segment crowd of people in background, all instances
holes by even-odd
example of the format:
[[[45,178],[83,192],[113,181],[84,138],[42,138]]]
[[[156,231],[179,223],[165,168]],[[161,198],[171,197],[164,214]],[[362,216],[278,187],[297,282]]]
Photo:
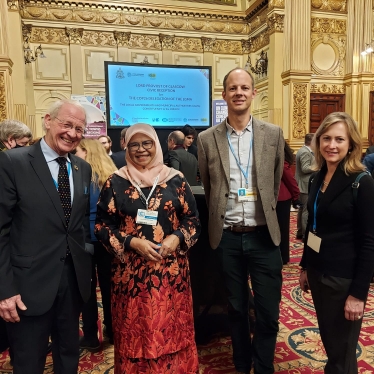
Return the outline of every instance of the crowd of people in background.
[[[72,374],[77,372],[80,347],[96,353],[102,348],[98,336],[97,278],[102,296],[104,335],[110,344],[114,344],[115,374],[132,373],[197,373],[199,369],[195,338],[188,254],[200,235],[201,225],[192,186],[203,185],[209,213],[208,229],[210,246],[217,257],[227,292],[228,313],[233,351],[233,360],[237,373],[274,374],[273,365],[279,318],[282,282],[282,268],[290,262],[290,208],[298,209],[296,239],[303,240],[304,248],[301,264],[300,287],[305,292],[311,292],[316,311],[321,337],[327,356],[326,372],[334,374],[358,373],[356,351],[366,301],[374,269],[374,238],[370,216],[374,208],[374,182],[370,175],[374,170],[374,155],[370,146],[363,160],[361,138],[356,123],[348,114],[341,112],[331,113],[323,121],[315,134],[305,134],[304,144],[295,154],[285,139],[280,127],[254,118],[251,114],[251,104],[256,95],[255,81],[248,71],[236,67],[224,77],[222,95],[227,104],[228,116],[222,123],[199,133],[189,124],[168,134],[165,153],[155,130],[149,124],[136,124],[122,130],[120,136],[120,151],[112,152],[112,139],[105,134],[96,139],[85,139],[86,115],[82,106],[74,101],[60,100],[53,104],[44,118],[42,138],[34,139],[29,128],[19,121],[7,120],[0,124],[0,350],[9,348],[14,374],[43,374],[47,352],[52,349],[54,374]],[[248,314],[249,305],[254,309],[256,320],[253,337],[250,333]],[[79,337],[79,315],[83,322],[83,334]]]

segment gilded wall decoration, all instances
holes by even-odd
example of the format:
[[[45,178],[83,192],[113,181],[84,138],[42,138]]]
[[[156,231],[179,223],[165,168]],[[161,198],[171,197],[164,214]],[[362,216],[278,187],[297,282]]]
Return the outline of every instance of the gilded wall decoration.
[[[127,47],[131,37],[131,32],[124,32],[114,31],[113,34],[115,40],[118,46],[120,46]]]
[[[7,99],[6,95],[5,78],[4,73],[0,72],[0,121],[2,121],[8,118],[7,111],[7,105],[6,107]]]
[[[233,54],[235,55],[242,54],[242,50],[241,43],[240,41],[220,40],[216,40],[216,41],[214,45],[213,52],[218,54]]]
[[[70,28],[66,27],[65,30],[67,36],[68,36],[70,44],[81,44],[82,42],[83,35],[84,29],[82,28]]]
[[[206,3],[224,5],[236,5],[236,0],[188,0],[186,1],[193,2]]]
[[[267,20],[267,24],[269,32],[269,34],[271,34],[275,32],[283,32],[284,28],[284,14],[282,14],[272,13]]]
[[[269,44],[270,42],[269,34],[268,30],[265,30],[264,32],[255,37],[249,39],[251,45],[250,52],[252,53],[258,51],[258,50],[263,48]]]
[[[7,1],[8,9],[11,10],[18,10],[18,1],[16,0],[9,0]]]
[[[66,34],[65,29],[64,29],[33,27],[33,30],[30,41],[32,43],[37,43],[42,44],[40,43],[62,44],[69,44],[69,39],[67,35]]]
[[[203,51],[202,41],[200,39],[194,38],[180,37],[176,37],[173,44],[173,49],[174,51],[185,52],[195,52],[202,53]]]
[[[128,48],[150,49],[155,50],[161,50],[161,44],[158,35],[148,35],[136,34],[132,34],[128,44]]]
[[[328,18],[324,18],[312,17],[311,20],[311,32],[318,33],[329,33],[342,34],[346,34],[346,20],[341,20]]]
[[[322,35],[318,34],[312,34],[311,37],[312,64],[311,65],[313,72],[319,75],[323,75],[338,76],[340,77],[344,75],[345,63],[346,36],[342,36],[326,34]],[[330,68],[324,69],[320,68],[313,60],[313,52],[321,43],[328,44],[334,50],[335,56],[335,60],[331,64]]]
[[[244,40],[246,39],[242,39],[241,42],[242,50],[243,54],[249,54],[251,49],[252,44],[252,40],[250,39]]]
[[[292,116],[293,134],[293,138],[297,139],[301,139],[305,136],[306,132],[307,122],[307,106],[309,99],[307,96],[307,84],[299,83],[293,85],[293,111]]]
[[[285,0],[269,0],[268,7],[269,10],[272,10],[274,8],[285,8]]]
[[[204,52],[213,52],[213,49],[215,45],[216,38],[213,38],[201,37],[201,42],[203,49]]]
[[[345,92],[345,87],[344,85],[332,84],[311,84],[311,88],[310,92],[313,93],[321,93],[326,94],[324,93],[339,94],[344,94]]]
[[[84,45],[93,46],[109,46],[113,47],[117,46],[117,43],[112,32],[107,32],[89,31],[85,31],[83,34],[81,43]]]
[[[346,11],[346,6],[347,0],[313,0],[311,1],[312,9],[324,10],[333,11]]]
[[[160,33],[159,35],[159,39],[161,44],[162,50],[173,50],[173,45],[175,37],[174,35],[169,35]]]
[[[249,32],[253,32],[254,31],[258,28],[264,25],[267,21],[267,11],[263,11],[248,23]]]

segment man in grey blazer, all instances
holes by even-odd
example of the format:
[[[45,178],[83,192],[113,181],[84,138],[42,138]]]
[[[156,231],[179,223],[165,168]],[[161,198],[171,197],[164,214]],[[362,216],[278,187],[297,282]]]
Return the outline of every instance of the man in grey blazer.
[[[256,94],[253,77],[245,70],[237,68],[229,72],[224,78],[222,95],[228,106],[228,117],[222,123],[199,134],[198,143],[199,166],[209,212],[208,230],[210,243],[218,257],[221,264],[228,293],[229,315],[233,348],[233,359],[237,372],[249,374],[253,363],[255,374],[274,373],[273,362],[278,326],[282,279],[281,273],[282,265],[279,247],[280,233],[275,209],[284,164],[284,140],[281,129],[277,126],[253,118],[250,113],[251,103]],[[253,342],[249,334],[248,311],[248,275],[250,275],[254,296],[256,316],[256,324]]]
[[[82,304],[89,299],[91,286],[91,255],[84,249],[90,240],[89,229],[89,196],[91,176],[91,166],[86,162],[70,153],[80,142],[84,134],[86,123],[85,111],[80,104],[70,101],[58,101],[50,109],[44,120],[46,135],[34,145],[0,153],[0,317],[6,321],[10,344],[14,353],[14,374],[43,374],[49,336],[51,333],[54,374],[77,374],[79,358],[79,316]]]
[[[308,215],[307,207],[308,195],[308,185],[310,177],[313,172],[311,168],[314,161],[314,157],[311,147],[310,149],[311,144],[314,134],[310,133],[305,135],[305,139],[304,144],[298,151],[296,155],[296,169],[295,178],[297,182],[300,191],[300,195],[299,199],[303,206],[298,210],[297,221],[297,228],[296,239],[303,239],[305,232],[307,223]]]

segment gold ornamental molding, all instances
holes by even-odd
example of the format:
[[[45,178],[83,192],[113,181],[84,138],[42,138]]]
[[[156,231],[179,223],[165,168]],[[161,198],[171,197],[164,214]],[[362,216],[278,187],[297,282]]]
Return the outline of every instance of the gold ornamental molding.
[[[318,93],[327,94],[325,93],[334,94],[345,94],[346,89],[345,85],[331,84],[311,84],[311,88],[310,92],[313,93]]]
[[[7,103],[6,91],[5,82],[5,78],[4,73],[0,72],[0,121],[2,121],[8,118],[7,111],[7,107],[6,103]]]
[[[202,42],[202,40],[197,38],[180,37],[176,37],[173,44],[173,49],[174,51],[183,52],[191,52],[200,53],[204,52]]]
[[[268,7],[269,10],[271,10],[275,8],[285,8],[285,0],[269,0]]]
[[[114,31],[113,34],[115,40],[118,46],[120,46],[127,47],[131,37],[131,32],[124,32]]]
[[[270,42],[269,31],[268,29],[265,29],[263,32],[255,37],[249,38],[248,40],[250,44],[250,47],[249,52],[252,53],[257,51],[263,48],[268,45],[269,45]]]
[[[89,31],[84,31],[81,39],[81,43],[82,45],[91,46],[105,46],[114,47],[118,45],[118,41],[115,40],[115,32],[109,32]]]
[[[161,46],[160,39],[158,35],[150,35],[136,34],[132,34],[130,39],[129,41],[128,48],[133,49],[142,49],[157,50],[161,50]]]
[[[84,7],[79,3],[64,1],[65,2],[40,0],[38,1],[29,1],[25,3],[20,12],[23,19],[76,23],[81,24],[89,24],[118,25],[137,28],[142,28],[174,30],[192,31],[222,33],[238,35],[248,35],[249,28],[246,20],[244,14],[226,13],[217,13],[180,10],[149,8],[140,8],[128,6],[107,6],[99,4],[84,4]]]
[[[293,138],[298,139],[303,139],[306,133],[307,119],[307,105],[309,101],[307,97],[307,84],[299,83],[295,83],[293,86],[293,112],[292,116],[293,130]]]
[[[219,40],[216,40],[214,47],[213,52],[217,54],[242,54],[242,51],[241,42],[239,41]]]
[[[187,0],[188,2],[205,3],[210,4],[227,5],[236,5],[237,1],[238,0]],[[181,1],[186,1],[184,0],[178,0]]]
[[[66,34],[66,29],[49,28],[33,27],[31,36],[30,41],[32,43],[47,44],[69,44],[69,38]]]
[[[267,16],[268,12],[267,9],[264,9],[261,13],[257,14],[248,24],[248,32],[254,32],[258,29],[262,27],[263,25],[267,23]]]
[[[65,30],[66,34],[69,39],[70,44],[81,44],[82,42],[83,35],[84,29],[82,28],[70,28],[66,27]]]
[[[216,38],[213,38],[201,37],[201,42],[203,49],[204,52],[213,52],[213,50],[215,46]]]
[[[284,14],[280,14],[274,13],[268,17],[267,22],[268,29],[269,35],[273,34],[275,32],[283,32],[284,30]]]
[[[19,8],[18,0],[7,0],[8,9],[11,10],[18,10]]]
[[[336,11],[345,12],[346,10],[346,6],[347,0],[311,0],[312,10],[314,9],[332,11]]]
[[[323,33],[346,34],[346,20],[341,20],[328,18],[324,18],[312,17],[311,20],[311,32],[319,33]]]
[[[160,33],[159,36],[160,41],[162,50],[173,50],[173,45],[175,37],[175,35],[168,35]]]

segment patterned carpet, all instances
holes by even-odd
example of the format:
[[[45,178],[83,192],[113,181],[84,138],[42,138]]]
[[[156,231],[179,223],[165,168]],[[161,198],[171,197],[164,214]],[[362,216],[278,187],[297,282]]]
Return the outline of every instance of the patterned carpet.
[[[281,307],[280,330],[275,355],[275,367],[276,373],[286,374],[304,374],[308,373],[322,374],[325,361],[325,354],[320,338],[312,302],[309,294],[303,294],[298,286],[299,269],[297,265],[300,258],[303,246],[300,241],[295,240],[295,229],[296,213],[291,213],[291,262],[283,268],[283,286]],[[231,341],[227,334],[214,334],[207,345],[198,345],[199,352],[200,374],[230,374],[235,372],[231,358]],[[369,297],[366,307],[357,355],[359,362],[359,374],[365,374],[374,373],[374,288],[371,288]],[[79,374],[112,374],[114,361],[113,346],[104,341],[102,351],[92,354],[84,350],[81,353]],[[11,368],[7,352],[0,356],[0,374],[11,373]],[[49,354],[44,374],[53,373],[52,366],[52,360]]]

